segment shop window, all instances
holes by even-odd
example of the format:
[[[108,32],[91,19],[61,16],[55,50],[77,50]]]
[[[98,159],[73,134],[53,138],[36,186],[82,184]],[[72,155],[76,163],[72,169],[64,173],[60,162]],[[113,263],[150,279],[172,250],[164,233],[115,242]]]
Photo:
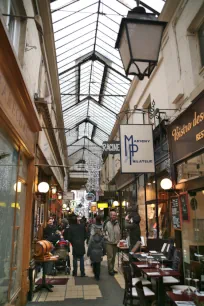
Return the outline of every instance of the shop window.
[[[200,45],[200,49],[201,63],[203,67],[204,65],[204,23],[203,23],[198,32],[199,43]]]
[[[146,194],[147,216],[148,230],[148,238],[157,238],[157,204],[158,206],[158,213],[159,233],[159,237],[164,239],[168,238],[172,236],[172,230],[171,221],[169,217],[169,205],[170,207],[169,198],[169,194],[161,188],[160,184],[162,179],[168,175],[164,172],[163,172],[156,176],[158,177],[147,175],[146,182],[146,186],[145,190]]]
[[[203,233],[204,229],[204,211],[203,207],[204,197],[204,186],[202,191],[198,191],[192,196],[188,195],[189,209],[189,221],[182,221],[182,241],[183,249],[184,263],[193,265],[194,261],[200,261],[198,254],[204,256],[204,237]],[[192,198],[195,203],[195,198],[197,204],[192,205]]]
[[[188,181],[188,180],[204,176],[204,153],[203,153],[199,155],[198,155],[183,162],[178,165],[177,166],[177,183],[182,183]]]
[[[10,140],[8,135],[0,128],[0,218],[1,222],[0,233],[0,240],[1,244],[0,249],[0,305],[6,304],[16,293],[20,291],[21,286],[23,241],[25,212],[26,194],[27,163],[26,160],[20,152],[15,149],[15,147]],[[20,173],[23,176],[19,176]]]
[[[13,231],[12,233],[14,216],[15,209],[12,207],[15,206],[15,199],[16,195],[15,191],[14,186],[16,182],[17,172],[18,157],[18,153],[0,129],[0,218],[1,222],[0,231],[0,243],[1,241],[0,250],[0,304],[2,305],[7,302],[7,298],[9,289],[10,279],[10,265],[12,253],[12,241]]]
[[[4,18],[9,35],[10,39],[13,44],[15,50],[21,62],[24,52],[25,44],[26,24],[26,20],[21,18],[14,17],[15,15],[17,16],[22,15],[20,16],[25,16],[26,14],[23,4],[22,0],[2,0],[4,1],[0,1],[0,9],[2,13],[2,14],[6,14],[9,16],[4,16]]]

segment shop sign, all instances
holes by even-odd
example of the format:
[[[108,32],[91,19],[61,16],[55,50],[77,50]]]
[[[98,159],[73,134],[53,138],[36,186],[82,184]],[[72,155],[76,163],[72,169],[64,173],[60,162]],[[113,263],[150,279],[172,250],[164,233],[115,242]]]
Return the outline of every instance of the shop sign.
[[[97,204],[98,208],[108,208],[108,203],[99,203]]]
[[[187,109],[169,126],[168,131],[169,138],[171,147],[172,161],[174,163],[178,162],[178,161],[183,159],[204,148],[204,96],[200,97]]]
[[[89,193],[87,194],[86,194],[85,198],[87,201],[91,201],[91,202],[95,200],[95,195],[93,193]]]
[[[103,152],[110,154],[119,154],[120,152],[120,141],[114,141],[110,142],[104,141],[103,144],[102,149],[103,147]]]
[[[0,70],[0,110],[9,120],[14,128],[20,136],[30,152],[34,154],[34,147],[35,133],[33,133],[29,127],[27,120],[26,121],[25,116],[21,109],[10,88],[2,72]]]
[[[74,198],[74,193],[72,192],[64,192],[63,195],[63,200],[73,200]]]
[[[39,142],[38,140],[39,146],[40,148],[47,161],[50,166],[58,164],[57,159],[56,159],[49,143],[46,135],[44,131],[41,131],[39,135]],[[59,168],[57,167],[51,167],[51,169],[57,180],[61,188],[63,189],[64,178]]]
[[[155,172],[154,152],[153,145],[153,136],[152,125],[132,124],[128,125],[120,125],[120,133],[121,155],[121,173],[151,173]]]

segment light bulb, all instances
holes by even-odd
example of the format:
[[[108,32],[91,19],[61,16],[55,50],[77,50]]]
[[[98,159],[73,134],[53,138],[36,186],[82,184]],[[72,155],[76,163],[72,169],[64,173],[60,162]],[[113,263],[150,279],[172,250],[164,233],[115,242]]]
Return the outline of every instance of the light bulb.
[[[168,190],[172,188],[172,183],[171,179],[167,178],[166,178],[162,179],[162,180],[160,184],[161,188],[165,190]]]
[[[49,184],[46,182],[42,182],[40,183],[39,183],[38,187],[38,191],[41,193],[47,193],[49,190]]]
[[[15,182],[14,187],[14,191],[16,191],[19,193],[21,192],[21,182],[19,181],[18,180],[17,184]],[[16,185],[17,185],[17,191],[16,189]]]

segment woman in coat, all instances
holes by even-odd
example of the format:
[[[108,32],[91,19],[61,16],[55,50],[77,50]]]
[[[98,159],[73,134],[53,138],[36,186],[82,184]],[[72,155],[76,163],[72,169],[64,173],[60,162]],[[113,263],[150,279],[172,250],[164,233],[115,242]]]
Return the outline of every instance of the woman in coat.
[[[102,258],[105,254],[105,244],[102,229],[101,220],[100,216],[97,216],[96,219],[96,224],[92,230],[93,230],[91,235],[88,247],[87,256],[90,257],[91,260],[93,265],[93,270],[95,277],[96,281],[100,279],[100,269]]]

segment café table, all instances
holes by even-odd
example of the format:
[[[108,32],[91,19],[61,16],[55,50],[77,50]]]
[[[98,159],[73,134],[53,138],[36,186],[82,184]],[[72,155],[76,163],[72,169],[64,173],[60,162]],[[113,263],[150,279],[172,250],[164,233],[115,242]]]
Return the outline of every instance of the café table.
[[[195,305],[196,303],[196,301],[203,302],[204,302],[204,294],[203,296],[199,296],[193,293],[194,294],[189,295],[183,292],[184,293],[179,294],[175,294],[175,293],[171,291],[167,291],[166,293],[167,295],[170,299],[170,300],[174,302],[175,305],[178,300],[178,302],[181,301],[194,301]],[[181,306],[183,306],[182,304]]]
[[[46,282],[46,263],[51,262],[57,261],[58,260],[58,256],[52,256],[49,258],[41,259],[35,258],[35,262],[38,263],[42,264],[42,271],[43,269],[42,278],[42,283],[36,286],[35,290],[33,291],[36,292],[42,290],[44,288],[48,290],[49,292],[53,292],[54,291],[50,288],[54,287],[54,286]]]
[[[151,265],[149,262],[143,261],[139,261],[141,262],[133,262],[132,264],[136,266],[137,268],[142,269],[157,268],[158,262],[156,261],[152,261]],[[165,265],[164,266],[165,268]]]
[[[178,271],[172,270],[163,270],[160,268],[144,268],[140,270],[142,271],[141,272],[147,276],[149,278],[153,278],[157,281],[158,285],[157,295],[158,297],[158,306],[164,306],[165,304],[165,287],[163,281],[163,277],[168,276],[180,277],[180,273]]]

